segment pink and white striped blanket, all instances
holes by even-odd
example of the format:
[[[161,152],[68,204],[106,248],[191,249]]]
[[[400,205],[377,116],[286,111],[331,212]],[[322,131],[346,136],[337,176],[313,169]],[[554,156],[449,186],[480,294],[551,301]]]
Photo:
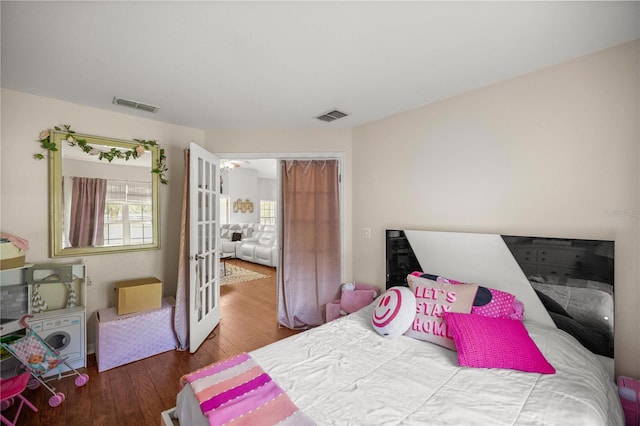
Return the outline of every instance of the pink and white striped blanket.
[[[183,376],[180,380],[181,388],[188,384],[192,387],[204,415],[208,418],[210,425],[314,425],[315,423],[301,411],[295,405],[279,386],[256,362],[249,354],[244,353],[223,361],[211,364],[196,371]]]

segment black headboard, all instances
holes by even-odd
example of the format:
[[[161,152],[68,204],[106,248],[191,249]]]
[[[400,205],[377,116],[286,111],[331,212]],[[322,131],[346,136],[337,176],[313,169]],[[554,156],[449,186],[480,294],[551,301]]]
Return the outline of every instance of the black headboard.
[[[387,289],[393,286],[407,286],[406,276],[413,271],[422,271],[420,264],[416,257],[410,244],[403,230],[386,230],[386,287]]]
[[[516,262],[529,284],[557,327],[571,334],[584,346],[596,354],[613,358],[613,323],[614,309],[613,305],[614,283],[614,241],[599,240],[503,235],[501,237],[508,250],[504,262]],[[438,275],[438,271],[425,271],[417,258],[426,258],[416,254],[404,230],[386,230],[386,288],[406,284],[406,276],[413,271],[420,271]],[[473,271],[464,270],[468,278],[473,276]],[[478,284],[491,287],[491,282],[478,282]],[[415,236],[418,231],[406,231]],[[425,238],[429,238],[429,231],[425,231]],[[449,276],[453,279],[461,279],[456,276]]]

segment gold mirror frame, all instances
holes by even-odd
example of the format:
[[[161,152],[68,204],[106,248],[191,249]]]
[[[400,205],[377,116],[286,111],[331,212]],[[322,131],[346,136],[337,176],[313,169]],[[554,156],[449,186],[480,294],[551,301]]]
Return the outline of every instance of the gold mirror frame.
[[[152,171],[158,163],[160,155],[158,146],[149,146],[144,149],[152,155],[150,170],[152,189],[152,222],[153,242],[145,244],[91,247],[70,247],[64,248],[62,239],[63,231],[63,203],[62,184],[63,174],[62,147],[66,142],[67,133],[63,131],[50,131],[51,141],[56,144],[58,150],[49,152],[49,237],[50,257],[66,257],[152,250],[160,248],[160,206],[159,191],[160,175]],[[85,139],[89,145],[94,146],[100,145],[120,149],[130,150],[140,146],[140,143],[88,135],[74,134],[74,137]],[[67,149],[81,149],[77,147],[70,147]],[[108,164],[107,160],[101,160]]]

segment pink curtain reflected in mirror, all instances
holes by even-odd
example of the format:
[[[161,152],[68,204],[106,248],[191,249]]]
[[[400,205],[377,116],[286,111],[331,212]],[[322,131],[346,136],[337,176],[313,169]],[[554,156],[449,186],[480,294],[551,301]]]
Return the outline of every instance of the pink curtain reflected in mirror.
[[[102,246],[104,243],[104,217],[107,183],[107,179],[94,178],[72,177],[71,212],[69,235],[69,242],[72,247],[87,247]]]
[[[296,329],[307,328],[323,324],[325,320],[323,314],[327,303],[335,299],[339,292],[341,281],[340,209],[339,202],[339,160],[281,160],[282,189],[282,233],[283,237],[280,270],[281,275],[279,297],[279,322],[286,327]]]

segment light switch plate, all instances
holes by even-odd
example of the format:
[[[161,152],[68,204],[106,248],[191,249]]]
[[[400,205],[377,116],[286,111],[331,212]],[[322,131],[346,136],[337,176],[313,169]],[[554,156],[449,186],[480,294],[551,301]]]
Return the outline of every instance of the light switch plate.
[[[361,231],[361,238],[366,239],[371,239],[371,228],[362,228]]]

